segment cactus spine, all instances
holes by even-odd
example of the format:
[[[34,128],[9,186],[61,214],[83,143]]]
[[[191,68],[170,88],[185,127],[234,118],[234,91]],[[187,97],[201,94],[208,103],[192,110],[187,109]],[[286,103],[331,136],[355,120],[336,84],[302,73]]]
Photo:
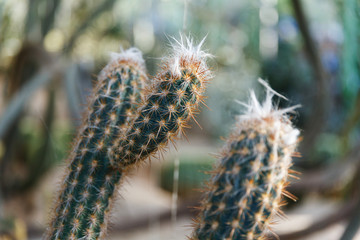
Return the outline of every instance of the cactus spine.
[[[145,66],[140,51],[132,48],[119,54],[113,54],[111,62],[102,70],[90,101],[88,113],[83,122],[83,126],[78,135],[73,152],[70,157],[70,162],[55,209],[55,214],[46,235],[46,239],[99,239],[104,235],[109,207],[115,188],[122,176],[123,172],[113,169],[110,164],[107,151],[114,145],[115,139],[133,117],[137,105],[140,101],[142,89],[147,80]]]
[[[119,138],[117,146],[112,154],[114,167],[123,168],[139,163],[146,158],[157,152],[158,149],[163,149],[169,140],[173,141],[187,126],[188,119],[193,118],[198,110],[199,104],[203,102],[203,95],[206,84],[211,77],[211,73],[206,64],[206,59],[209,55],[200,49],[203,42],[195,47],[191,39],[182,40],[173,44],[173,54],[168,58],[163,61],[161,70],[152,83],[145,90],[145,97],[131,126],[123,136]]]
[[[264,81],[258,80],[267,87],[267,96],[262,106],[256,98],[255,94],[251,91],[251,102],[247,106],[248,112],[240,117],[235,130],[228,140],[220,161],[215,171],[195,225],[195,229],[191,239],[247,239],[264,239],[266,232],[270,230],[269,225],[274,214],[280,212],[279,207],[283,204],[281,194],[292,198],[294,197],[283,189],[288,185],[289,169],[292,164],[291,158],[294,153],[299,131],[293,128],[289,119],[286,114],[298,106],[280,110],[273,108],[271,100],[275,93]]]

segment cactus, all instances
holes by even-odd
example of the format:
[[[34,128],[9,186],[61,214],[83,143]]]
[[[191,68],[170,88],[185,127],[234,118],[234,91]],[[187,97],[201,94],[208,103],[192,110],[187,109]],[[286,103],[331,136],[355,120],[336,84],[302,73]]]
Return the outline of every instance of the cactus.
[[[165,147],[168,141],[174,141],[184,129],[188,127],[187,122],[197,113],[199,104],[203,102],[203,95],[206,84],[211,77],[211,73],[207,66],[205,61],[210,55],[201,50],[204,39],[198,46],[194,46],[192,40],[188,38],[186,40],[176,41],[173,45],[173,54],[164,60],[162,64],[161,70],[154,79],[153,83],[145,90],[145,97],[131,126],[124,135],[120,137],[113,152],[110,154],[114,167],[119,168],[125,168],[132,165],[140,163],[145,159]]]
[[[90,101],[88,113],[83,122],[83,126],[78,135],[73,152],[70,157],[70,162],[55,209],[55,214],[46,235],[46,239],[97,239],[104,235],[109,207],[115,189],[124,173],[114,170],[111,166],[107,154],[108,149],[113,145],[116,138],[134,115],[136,106],[140,101],[142,89],[147,80],[145,66],[140,51],[132,48],[119,54],[113,54],[112,60],[102,71],[98,78],[95,89]]]
[[[197,46],[193,46],[192,40],[188,39],[173,43],[173,54],[164,60],[161,71],[155,78],[152,84],[148,86],[139,94],[146,79],[144,63],[138,50],[130,50],[115,57],[116,61],[106,66],[100,75],[83,129],[80,133],[73,153],[70,157],[71,161],[56,208],[56,214],[47,233],[47,239],[99,239],[103,238],[110,209],[109,205],[113,197],[113,193],[121,178],[138,163],[165,147],[168,141],[173,141],[182,133],[190,118],[194,118],[199,106],[203,101],[203,94],[207,81],[211,78],[211,74],[206,64],[206,59],[209,55],[200,49],[203,41]]]
[[[283,204],[281,195],[295,198],[284,189],[288,184],[288,178],[291,174],[290,168],[292,164],[291,158],[294,154],[299,131],[293,128],[287,114],[298,106],[280,110],[273,107],[271,100],[274,94],[279,95],[269,87],[266,82],[258,80],[268,88],[266,98],[262,106],[256,98],[255,94],[251,91],[251,102],[247,106],[248,112],[240,117],[235,130],[228,140],[220,161],[209,184],[209,188],[196,221],[194,230],[191,239],[247,239],[264,239],[266,234],[270,230],[269,226],[275,213],[282,213],[279,209]]]

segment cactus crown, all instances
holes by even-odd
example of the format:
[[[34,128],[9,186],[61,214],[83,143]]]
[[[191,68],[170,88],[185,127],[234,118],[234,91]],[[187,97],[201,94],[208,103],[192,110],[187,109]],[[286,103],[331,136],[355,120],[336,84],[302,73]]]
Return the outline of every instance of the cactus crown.
[[[293,128],[286,113],[294,110],[297,106],[281,110],[275,108],[272,104],[272,97],[276,94],[264,81],[259,80],[267,89],[266,99],[261,105],[256,98],[254,92],[251,92],[251,99],[249,104],[244,104],[247,108],[247,112],[239,117],[235,130],[228,140],[219,163],[209,184],[206,197],[202,204],[201,211],[197,219],[192,239],[263,239],[269,229],[273,214],[280,212],[279,208],[283,203],[280,195],[284,194],[293,198],[293,196],[284,190],[288,183],[289,169],[291,165],[291,158],[295,149],[299,131]]]
[[[123,66],[122,63],[132,63],[130,64],[137,67],[137,71],[141,71],[142,74],[146,75],[146,68],[144,59],[143,59],[141,51],[136,48],[133,47],[126,50],[123,50],[121,47],[120,53],[115,52],[111,52],[110,55],[110,60],[108,64],[102,69],[97,79],[101,81],[105,79],[110,75],[108,74],[113,74],[117,71],[119,67]]]
[[[281,143],[285,145],[292,145],[297,142],[297,138],[300,133],[298,129],[292,127],[292,125],[287,114],[288,113],[294,112],[295,109],[300,107],[302,105],[296,105],[283,109],[278,109],[277,106],[273,105],[272,99],[275,95],[286,100],[287,98],[273,90],[268,83],[261,79],[257,79],[266,89],[266,95],[265,99],[261,104],[258,100],[253,90],[250,91],[250,102],[247,104],[240,102],[239,103],[247,108],[246,112],[238,117],[237,125],[238,125],[237,129],[241,129],[247,126],[250,127],[250,126],[254,127],[258,124],[258,128],[264,130],[268,128],[272,129],[273,132],[282,131],[279,134]]]
[[[180,36],[180,41],[172,37],[173,41],[169,43],[171,44],[172,52],[169,56],[164,58],[164,62],[168,62],[166,63],[169,64],[169,68],[171,72],[174,76],[181,76],[181,69],[187,66],[195,65],[203,70],[202,74],[204,79],[208,80],[208,79],[212,78],[211,72],[209,71],[205,61],[207,58],[211,58],[214,56],[209,53],[203,50],[202,47],[206,38],[203,38],[198,45],[195,45],[191,37],[184,38],[181,34]],[[201,71],[197,71],[195,72],[201,73]]]

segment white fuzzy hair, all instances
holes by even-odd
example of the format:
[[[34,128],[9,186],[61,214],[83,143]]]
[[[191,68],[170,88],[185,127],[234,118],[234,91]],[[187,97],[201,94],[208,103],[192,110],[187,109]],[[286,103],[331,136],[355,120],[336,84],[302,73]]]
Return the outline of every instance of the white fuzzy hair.
[[[182,60],[189,62],[193,61],[196,62],[201,62],[200,67],[207,68],[206,64],[206,60],[214,56],[201,49],[206,39],[206,36],[201,40],[199,44],[194,44],[194,40],[190,35],[185,37],[181,33],[179,41],[175,37],[170,37],[170,45],[173,52],[164,60],[168,60],[169,64],[169,68],[174,75],[181,75],[180,68],[181,68],[180,64]]]
[[[127,60],[132,61],[137,63],[141,66],[145,66],[145,62],[142,55],[142,52],[138,49],[134,47],[124,50],[121,46],[120,48],[120,53],[112,52],[110,54],[111,61]]]
[[[260,103],[255,94],[253,90],[250,91],[250,99],[248,104],[239,101],[235,101],[247,108],[244,114],[238,116],[240,123],[245,122],[253,120],[257,120],[261,121],[270,119],[272,123],[275,130],[280,128],[284,134],[282,136],[283,143],[287,145],[291,145],[295,143],[300,132],[298,129],[292,127],[291,123],[286,113],[293,113],[295,109],[301,107],[301,105],[297,105],[282,109],[278,109],[278,107],[273,104],[272,99],[274,95],[287,100],[287,98],[273,90],[267,82],[259,78],[258,80],[266,89],[266,96],[264,102]]]
[[[132,62],[138,65],[144,73],[146,72],[146,68],[144,58],[143,60],[142,52],[138,49],[134,47],[125,50],[121,47],[120,46],[120,51],[119,53],[115,52],[110,52],[110,60],[108,64],[102,70],[99,75],[99,79],[105,79],[106,77],[106,73],[108,72],[109,68],[113,67],[116,62],[121,61],[123,60]]]

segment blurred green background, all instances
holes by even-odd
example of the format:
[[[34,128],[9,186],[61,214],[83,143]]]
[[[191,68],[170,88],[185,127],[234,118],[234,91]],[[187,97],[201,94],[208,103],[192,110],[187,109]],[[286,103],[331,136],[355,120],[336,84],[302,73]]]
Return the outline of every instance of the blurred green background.
[[[188,132],[188,139],[194,150],[178,147],[178,152],[171,150],[172,156],[166,156],[160,167],[152,166],[149,172],[157,186],[172,193],[174,167],[172,160],[180,156],[179,201],[188,202],[198,198],[200,194],[190,189],[202,187],[202,181],[208,177],[203,172],[216,161],[207,152],[217,152],[223,142],[219,139],[228,135],[236,118],[244,109],[235,100],[246,101],[250,89],[254,89],[262,99],[263,91],[257,82],[258,77],[266,79],[275,90],[287,97],[290,101],[278,100],[280,108],[298,104],[303,105],[292,117],[293,122],[302,132],[302,140],[299,147],[302,157],[294,159],[294,169],[303,173],[301,179],[290,185],[290,191],[299,197],[300,202],[315,194],[321,199],[334,201],[339,205],[317,222],[310,224],[308,232],[300,231],[291,235],[284,235],[281,239],[301,239],[318,230],[310,229],[331,216],[335,217],[319,229],[324,229],[340,221],[346,221],[344,231],[356,231],[360,217],[360,194],[359,189],[360,163],[360,134],[359,130],[360,110],[359,37],[360,15],[359,0],[332,1],[322,0],[250,0],[232,1],[210,0],[83,0],[0,0],[0,239],[39,239],[45,227],[53,195],[57,187],[67,155],[71,150],[71,142],[86,107],[86,101],[97,75],[109,58],[109,53],[135,46],[143,52],[149,74],[154,76],[162,57],[166,55],[172,35],[178,39],[180,33],[192,36],[198,43],[206,36],[205,49],[215,56],[209,63],[215,76],[207,91],[207,106],[198,117],[202,130],[194,124],[193,129]],[[185,215],[193,215],[188,210]]]

